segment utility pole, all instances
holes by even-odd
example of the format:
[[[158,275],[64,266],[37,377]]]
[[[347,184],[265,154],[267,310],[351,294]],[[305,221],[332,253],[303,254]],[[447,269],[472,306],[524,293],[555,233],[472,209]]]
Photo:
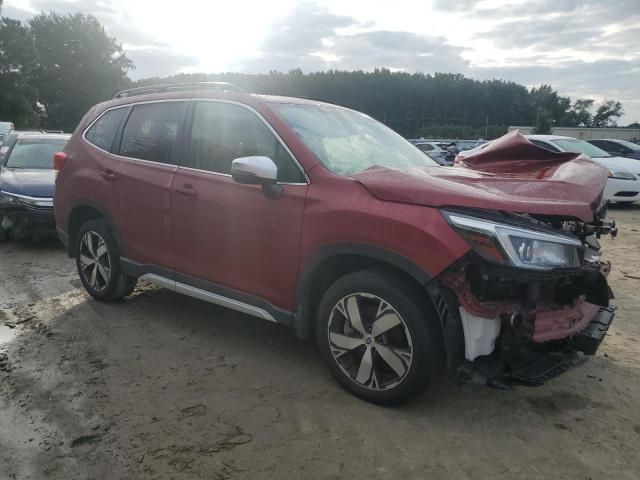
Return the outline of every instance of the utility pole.
[[[487,113],[486,117],[485,128],[485,133],[484,140],[487,140],[488,138],[488,130],[489,116]]]

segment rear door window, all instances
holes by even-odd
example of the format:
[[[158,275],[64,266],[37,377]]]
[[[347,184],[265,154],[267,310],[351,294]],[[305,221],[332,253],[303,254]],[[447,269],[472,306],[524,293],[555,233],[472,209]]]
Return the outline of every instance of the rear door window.
[[[143,104],[134,106],[123,132],[120,150],[120,155],[133,158],[167,164],[172,163],[173,155],[176,145],[178,136],[182,126],[186,109],[186,102],[166,102]]]
[[[272,132],[256,114],[246,108],[237,105],[220,102],[199,102],[195,104],[189,154],[184,166],[224,174],[231,174],[231,162],[239,157],[252,156],[265,156],[271,158],[278,168],[278,182],[301,183],[305,181],[300,169],[287,151]]]
[[[86,140],[95,146],[103,150],[111,152],[115,136],[118,131],[128,112],[128,108],[123,107],[107,111],[89,128],[85,135]]]

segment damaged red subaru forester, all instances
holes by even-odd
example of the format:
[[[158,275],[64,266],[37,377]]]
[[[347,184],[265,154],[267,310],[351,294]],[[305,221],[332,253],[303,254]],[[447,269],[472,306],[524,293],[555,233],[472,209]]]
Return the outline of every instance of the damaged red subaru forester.
[[[610,265],[600,259],[599,236],[615,232],[615,225],[606,221],[602,194],[608,170],[579,154],[556,153],[537,147],[516,132],[459,159],[456,168],[441,167],[396,133],[364,114],[338,106],[302,99],[244,94],[228,84],[191,84],[141,88],[121,92],[112,100],[93,107],[82,120],[66,148],[53,159],[58,172],[54,204],[59,235],[76,263],[83,286],[95,299],[112,302],[131,293],[138,279],[293,328],[301,339],[315,338],[332,376],[348,391],[371,402],[387,404],[406,399],[442,374],[504,386],[519,383],[538,385],[596,352],[613,318],[612,296],[606,278]]]

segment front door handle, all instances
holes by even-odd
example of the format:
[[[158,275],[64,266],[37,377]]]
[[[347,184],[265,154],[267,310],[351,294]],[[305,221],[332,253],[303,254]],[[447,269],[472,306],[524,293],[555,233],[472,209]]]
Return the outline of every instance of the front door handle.
[[[175,191],[181,194],[191,196],[197,196],[197,191],[193,185],[189,184],[184,184],[186,185],[175,187]]]
[[[101,171],[100,174],[102,177],[103,178],[108,181],[115,181],[116,179],[116,175],[110,170],[103,170],[105,171]]]

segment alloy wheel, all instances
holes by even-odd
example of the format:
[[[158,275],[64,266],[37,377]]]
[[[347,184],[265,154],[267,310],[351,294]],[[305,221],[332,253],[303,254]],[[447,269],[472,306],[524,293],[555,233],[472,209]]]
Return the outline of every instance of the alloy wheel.
[[[80,264],[82,273],[89,286],[96,291],[101,291],[108,285],[111,273],[111,262],[106,244],[104,240],[99,234],[94,231],[88,231],[83,235],[80,246]]]
[[[400,314],[387,302],[378,296],[366,293],[355,293],[342,298],[331,311],[328,326],[328,338],[332,356],[343,372],[354,382],[363,387],[373,390],[385,390],[395,387],[405,378],[410,369],[413,357],[413,346],[409,331]]]

